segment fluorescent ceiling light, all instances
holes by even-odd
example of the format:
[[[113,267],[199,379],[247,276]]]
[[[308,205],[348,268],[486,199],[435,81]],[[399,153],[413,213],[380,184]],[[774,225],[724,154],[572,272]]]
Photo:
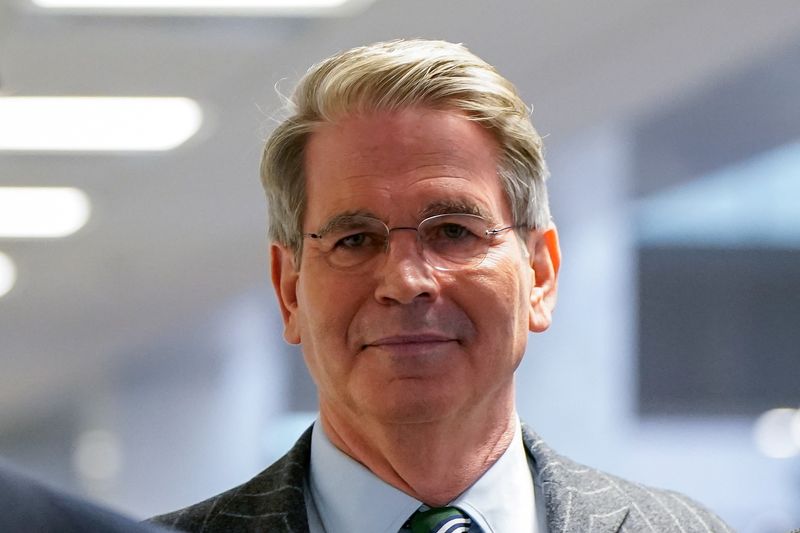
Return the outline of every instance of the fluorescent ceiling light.
[[[90,212],[90,204],[87,196],[82,191],[73,188],[29,187],[0,187],[0,238],[47,238],[64,237],[76,232],[87,223]]]
[[[353,11],[358,7],[372,2],[374,0],[31,0],[39,7],[53,9],[103,11],[109,12],[122,11],[142,13],[162,13],[191,14],[214,13],[234,15],[243,14],[318,16],[328,14],[342,14]]]
[[[27,151],[162,151],[176,148],[196,133],[202,122],[202,111],[196,102],[187,98],[113,97],[0,97],[0,150]]]
[[[0,252],[0,297],[2,297],[9,292],[16,282],[16,270],[14,264],[8,256]]]

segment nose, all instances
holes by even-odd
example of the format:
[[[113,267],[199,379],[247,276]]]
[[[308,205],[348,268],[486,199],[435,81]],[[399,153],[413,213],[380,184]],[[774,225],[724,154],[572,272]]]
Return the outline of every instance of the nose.
[[[414,231],[407,232],[403,231],[395,234],[389,245],[384,262],[376,273],[378,281],[375,290],[375,298],[379,303],[388,305],[397,304],[409,304],[424,300],[434,300],[438,295],[440,289],[435,269],[424,259]]]

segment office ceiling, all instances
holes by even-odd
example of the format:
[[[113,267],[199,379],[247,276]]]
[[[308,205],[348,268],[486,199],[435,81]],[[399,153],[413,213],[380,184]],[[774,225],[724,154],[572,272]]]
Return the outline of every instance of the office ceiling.
[[[92,201],[92,218],[79,233],[62,240],[1,240],[0,249],[18,265],[18,285],[0,301],[0,426],[43,412],[59,394],[87,387],[120,356],[130,357],[164,333],[208,315],[239,293],[268,285],[264,204],[257,174],[261,143],[280,104],[274,85],[287,91],[308,65],[342,48],[390,38],[419,36],[463,42],[517,83],[526,100],[534,105],[537,126],[553,147],[581,130],[612,121],[632,121],[671,104],[775,52],[800,35],[800,11],[795,0],[756,3],[744,0],[553,2],[518,0],[491,3],[481,0],[379,0],[355,17],[325,19],[186,17],[103,17],[55,15],[32,9],[26,0],[0,0],[0,95],[189,96],[203,105],[206,120],[198,135],[173,152],[145,154],[61,155],[0,153],[0,185],[67,185],[84,189]]]

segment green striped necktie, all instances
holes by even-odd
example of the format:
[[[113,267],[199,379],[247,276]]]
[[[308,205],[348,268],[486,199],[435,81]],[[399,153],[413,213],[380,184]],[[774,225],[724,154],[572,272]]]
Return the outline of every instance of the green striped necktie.
[[[471,519],[462,511],[455,507],[429,508],[423,505],[419,510],[412,515],[408,523],[409,528],[412,533],[466,533],[470,530]]]

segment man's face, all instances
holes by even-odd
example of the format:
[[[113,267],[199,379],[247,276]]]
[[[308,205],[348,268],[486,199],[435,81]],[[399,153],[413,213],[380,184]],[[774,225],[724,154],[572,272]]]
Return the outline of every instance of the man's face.
[[[302,344],[305,360],[318,387],[322,414],[354,420],[361,416],[386,423],[424,422],[465,414],[502,399],[513,398],[513,374],[524,353],[528,329],[543,330],[549,323],[549,310],[542,311],[555,289],[555,272],[534,274],[538,257],[551,251],[531,240],[531,256],[512,230],[503,232],[491,244],[485,259],[477,266],[457,271],[437,271],[424,260],[415,245],[416,231],[392,231],[388,253],[376,259],[367,272],[343,272],[330,267],[316,242],[306,238],[300,269],[296,271],[290,250],[273,244],[273,279],[283,312],[287,341]],[[307,205],[303,225],[304,233],[316,232],[335,217],[345,214],[366,214],[383,221],[390,227],[416,227],[422,219],[435,213],[471,211],[480,214],[498,228],[513,225],[510,207],[497,173],[498,144],[486,130],[457,113],[418,108],[353,117],[320,127],[309,139],[305,159]]]

